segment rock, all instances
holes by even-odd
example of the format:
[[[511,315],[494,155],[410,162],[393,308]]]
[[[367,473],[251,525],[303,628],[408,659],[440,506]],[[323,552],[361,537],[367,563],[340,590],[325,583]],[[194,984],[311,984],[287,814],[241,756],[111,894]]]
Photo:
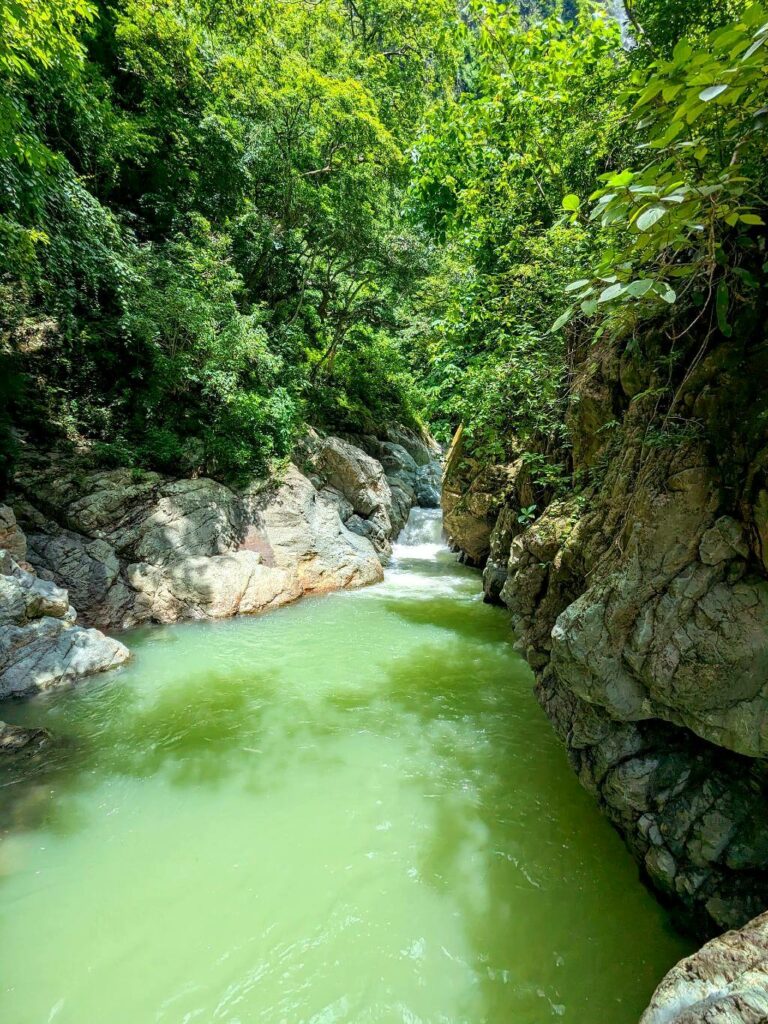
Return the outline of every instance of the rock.
[[[17,525],[15,514],[9,506],[0,504],[0,549],[7,551],[10,556],[18,562],[23,562],[26,558],[27,547],[25,535]]]
[[[298,581],[287,570],[261,565],[261,554],[251,551],[242,550],[228,554],[208,557],[194,556],[178,559],[166,567],[137,563],[127,567],[126,576],[137,594],[136,603],[152,621],[169,623],[181,619],[224,618],[239,614],[251,614],[287,603],[302,595]]]
[[[416,474],[415,491],[416,501],[419,506],[425,508],[440,508],[442,472],[439,462],[433,461],[424,465],[419,466]]]
[[[15,555],[27,554],[36,573],[29,573],[5,550],[0,577],[0,697],[47,689],[125,662],[128,650],[95,628],[75,626],[74,596],[84,623],[105,628],[125,628],[149,621],[169,623],[181,619],[218,618],[259,612],[293,601],[302,595],[380,582],[394,532],[399,530],[415,500],[416,481],[432,486],[436,474],[425,442],[405,431],[402,436],[422,461],[418,464],[405,448],[394,441],[377,442],[398,488],[396,501],[382,463],[346,440],[309,433],[299,450],[307,475],[291,463],[280,481],[257,481],[238,491],[210,479],[173,480],[158,474],[122,470],[87,472],[68,462],[30,459],[19,474],[25,490],[14,497],[16,511],[30,527],[26,540],[10,506],[0,506],[0,535]]]
[[[313,468],[325,486],[334,488],[346,498],[359,518],[369,524],[366,534],[380,554],[387,555],[391,552],[391,538],[394,531],[390,514],[392,507],[392,493],[382,465],[362,450],[341,439],[330,437],[320,443],[314,453]]]
[[[335,502],[323,499],[322,495],[295,466],[290,466],[278,489],[246,494],[250,525],[241,543],[241,549],[257,551],[262,555],[264,565],[284,570],[298,583],[299,593],[323,592],[346,587],[361,586],[380,581],[384,576],[381,563],[371,542],[348,529],[340,519]]]
[[[440,504],[440,493],[442,477],[441,465],[426,445],[403,430],[399,431],[393,428],[393,434],[410,444],[408,448],[393,440],[381,439],[373,436],[349,437],[350,441],[376,459],[382,466],[391,490],[391,507],[389,511],[393,537],[397,536],[404,526],[411,508],[415,505],[428,508],[438,508]],[[413,451],[418,458],[414,458]]]
[[[417,503],[417,484],[420,468],[406,450],[401,446],[392,442],[367,437],[360,440],[361,445],[379,461],[387,479],[391,495],[391,505],[389,512],[393,537],[397,536],[404,526],[412,507]],[[430,469],[428,465],[421,468],[425,470]]]
[[[51,742],[52,737],[48,730],[41,728],[26,728],[21,726],[13,725],[0,721],[0,756],[9,755],[37,753]]]
[[[439,464],[441,453],[440,449],[434,439],[424,434],[419,434],[413,430],[400,424],[390,424],[387,428],[386,433],[387,439],[405,450],[414,461],[418,467],[424,467],[430,464]]]
[[[699,559],[706,565],[716,565],[728,559],[738,557],[747,558],[749,554],[749,549],[744,537],[743,528],[729,516],[721,516],[710,529],[705,532],[699,546]]]
[[[390,553],[392,536],[413,503],[413,495],[407,495],[402,509],[395,511],[390,487],[381,464],[351,443],[310,433],[298,450],[307,474],[290,464],[281,482],[258,480],[238,491],[210,479],[172,480],[155,473],[135,473],[125,470],[84,473],[65,465],[21,470],[26,494],[14,500],[18,511],[30,525],[29,557],[40,577],[68,590],[84,622],[103,628],[128,628],[147,621],[171,622],[179,619],[251,614],[291,601],[305,593],[364,585],[382,579],[381,561]],[[403,449],[415,476],[417,466]]]
[[[0,577],[0,697],[17,696],[61,686],[83,676],[113,668],[128,660],[129,652],[125,646],[94,629],[84,629],[75,625],[76,612],[69,602],[67,592],[49,581],[41,580],[23,569],[6,554]]]
[[[560,614],[552,633],[552,661],[557,674],[579,697],[605,707],[613,717],[633,720],[656,717],[684,724],[701,737],[740,753],[756,756],[768,753],[768,732],[764,724],[768,718],[768,580],[728,582],[720,566],[691,563],[670,579],[666,571],[649,572],[649,553],[629,550],[626,567],[594,585]],[[724,694],[721,680],[728,678],[728,691]]]
[[[768,912],[756,918],[739,930],[728,932],[712,940],[691,956],[679,962],[667,975],[656,990],[639,1024],[763,1024],[768,1018]]]
[[[501,603],[501,594],[508,577],[508,567],[512,542],[517,535],[522,532],[523,527],[518,521],[519,512],[515,507],[505,506],[500,513],[492,530],[489,541],[489,554],[483,573],[483,587],[485,598],[489,603]]]
[[[462,559],[472,566],[484,567],[491,551],[491,534],[501,511],[507,502],[514,503],[515,482],[520,473],[521,464],[495,465],[482,465],[466,451],[461,427],[455,437],[446,461],[441,502],[443,511],[444,528],[451,546],[462,553]]]

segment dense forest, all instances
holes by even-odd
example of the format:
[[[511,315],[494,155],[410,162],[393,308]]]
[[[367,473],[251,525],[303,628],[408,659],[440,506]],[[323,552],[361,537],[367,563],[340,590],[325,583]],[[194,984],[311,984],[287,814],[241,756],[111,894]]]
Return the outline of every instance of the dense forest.
[[[288,455],[305,422],[339,430],[374,432],[386,420],[426,424],[445,442],[461,422],[481,458],[502,460],[521,439],[532,450],[539,481],[556,489],[572,472],[565,409],[575,348],[592,345],[638,346],[656,327],[655,444],[673,443],[696,422],[675,418],[676,388],[709,343],[759,315],[764,301],[768,15],[760,5],[734,0],[636,0],[631,4],[486,4],[431,0],[4,0],[0,5],[0,319],[2,475],[8,477],[21,444],[72,445],[98,466],[124,466],[230,478],[263,471]]]

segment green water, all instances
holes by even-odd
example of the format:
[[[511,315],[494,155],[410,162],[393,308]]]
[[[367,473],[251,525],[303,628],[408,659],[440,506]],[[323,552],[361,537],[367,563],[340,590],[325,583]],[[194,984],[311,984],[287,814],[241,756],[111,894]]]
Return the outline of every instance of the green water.
[[[410,541],[383,586],[310,600],[257,619],[152,628],[128,638],[136,657],[131,667],[70,691],[3,709],[8,720],[46,725],[62,739],[49,764],[0,777],[0,1020],[5,1024],[338,1024],[534,1024],[561,1019],[567,1024],[633,1024],[664,971],[688,950],[642,885],[623,846],[570,773],[564,753],[530,692],[530,672],[509,645],[506,615],[481,603],[478,578],[430,541],[438,523],[424,514],[410,528]]]

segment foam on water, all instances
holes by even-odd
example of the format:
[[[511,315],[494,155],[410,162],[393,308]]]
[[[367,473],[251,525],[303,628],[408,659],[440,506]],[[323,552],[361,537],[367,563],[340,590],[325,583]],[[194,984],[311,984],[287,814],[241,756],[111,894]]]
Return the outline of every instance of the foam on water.
[[[407,571],[412,563],[422,561],[436,561],[441,554],[445,554],[448,550],[443,537],[442,516],[440,509],[429,509],[413,508],[407,522],[393,546],[393,570]]]

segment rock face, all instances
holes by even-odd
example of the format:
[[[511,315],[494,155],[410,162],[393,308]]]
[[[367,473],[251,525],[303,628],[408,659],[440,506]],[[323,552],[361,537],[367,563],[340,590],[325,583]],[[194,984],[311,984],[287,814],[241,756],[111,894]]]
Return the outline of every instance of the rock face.
[[[67,684],[82,676],[110,669],[125,662],[130,655],[124,645],[94,629],[85,629],[75,625],[76,612],[70,603],[67,591],[46,580],[39,578],[18,564],[7,549],[0,551],[0,698],[44,690]],[[12,511],[7,506],[0,506],[0,512],[12,542],[11,547],[18,554],[23,548]]]
[[[481,568],[492,558],[491,574],[494,581],[490,589],[499,592],[505,575],[503,563],[508,549],[505,538],[499,537],[502,529],[510,539],[518,530],[517,516],[531,492],[522,460],[507,464],[483,465],[467,452],[462,428],[459,428],[448,453],[441,501],[443,512],[444,528],[452,548],[460,552],[463,562]],[[501,515],[503,524],[494,536],[494,529]]]
[[[439,508],[442,472],[439,461],[440,451],[434,443],[403,427],[390,427],[385,438],[366,436],[349,437],[350,441],[373,456],[381,465],[390,489],[391,503],[390,516],[395,536],[404,527],[410,508],[415,505],[427,508]]]
[[[694,955],[683,960],[670,971],[656,990],[649,1006],[639,1024],[763,1024],[768,1018],[768,914],[762,914],[740,930],[728,932],[708,943]]]
[[[747,335],[717,347],[680,380],[675,425],[654,418],[655,403],[648,395],[665,381],[648,353],[605,351],[577,370],[570,414],[574,468],[587,485],[578,493],[556,498],[539,487],[535,523],[523,526],[518,513],[532,503],[530,485],[514,466],[481,468],[465,455],[450,462],[444,497],[449,532],[473,561],[485,559],[485,596],[508,607],[518,646],[536,672],[536,694],[566,746],[573,769],[623,836],[659,896],[702,935],[742,925],[768,906],[768,574],[766,532],[768,501],[768,436],[765,392],[759,382],[768,379],[766,346]]]
[[[68,461],[42,460],[28,454],[18,473],[18,490],[10,500],[27,533],[26,556],[40,578],[67,590],[83,622],[102,629],[124,629],[149,621],[168,623],[181,619],[217,618],[256,613],[290,602],[305,594],[366,585],[380,580],[391,543],[418,499],[416,486],[395,493],[383,464],[350,441],[310,432],[295,456],[302,468],[291,463],[278,481],[258,481],[238,490],[206,478],[176,480],[154,473],[126,470],[84,471]],[[403,437],[427,458],[422,467],[401,447],[403,458],[414,465],[414,476],[436,473],[434,458],[425,444],[405,430]],[[371,440],[373,446],[399,447],[393,442]],[[0,519],[0,539],[7,526]]]

